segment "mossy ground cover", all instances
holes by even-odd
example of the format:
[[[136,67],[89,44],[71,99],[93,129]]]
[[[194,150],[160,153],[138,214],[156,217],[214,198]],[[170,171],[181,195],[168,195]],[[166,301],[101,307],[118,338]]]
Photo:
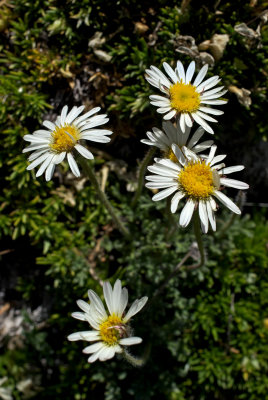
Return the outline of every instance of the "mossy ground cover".
[[[10,390],[14,399],[34,398],[77,399],[167,399],[174,400],[241,399],[254,400],[267,398],[268,334],[267,228],[264,202],[267,189],[267,42],[266,1],[186,1],[180,2],[159,0],[150,2],[84,0],[74,1],[45,0],[25,1],[14,0],[1,3],[0,109],[1,135],[0,168],[1,295],[2,307],[23,311],[23,331],[4,337],[0,343],[0,377],[7,377],[2,387]],[[144,188],[136,208],[130,207],[137,181],[137,166],[148,151],[140,141],[153,126],[161,127],[161,117],[149,103],[149,96],[153,92],[144,78],[145,69],[152,64],[160,67],[164,60],[174,66],[177,58],[187,65],[193,58],[191,51],[195,51],[196,62],[201,66],[203,56],[210,60],[209,76],[220,75],[225,86],[230,89],[223,115],[213,127],[220,153],[228,153],[228,165],[243,164],[247,167],[239,177],[251,185],[246,198],[242,198],[243,215],[232,220],[227,231],[220,233],[231,217],[230,213],[220,210],[217,214],[217,232],[204,238],[207,260],[206,265],[193,271],[184,268],[172,279],[156,301],[135,319],[133,328],[144,342],[132,352],[148,355],[144,368],[134,368],[118,357],[106,363],[87,364],[81,342],[71,343],[65,338],[72,332],[86,329],[83,323],[72,320],[70,313],[76,309],[75,299],[84,298],[89,287],[101,295],[100,280],[120,278],[128,288],[132,299],[145,295],[150,298],[185,254],[194,239],[191,227],[185,230],[178,228],[178,214],[172,219],[169,214],[167,201],[152,203],[150,190]],[[131,231],[132,241],[123,240],[89,182],[86,178],[75,179],[64,162],[58,167],[52,181],[47,183],[43,178],[35,179],[33,171],[26,171],[27,161],[23,149],[23,136],[39,128],[44,119],[53,120],[65,104],[90,107],[99,106],[110,116],[109,128],[114,132],[111,144],[93,147],[95,158],[93,162],[96,173],[113,205],[120,210]],[[210,46],[203,50],[200,44],[211,39],[215,33],[228,35],[228,42],[222,56],[215,60]],[[252,31],[250,35],[242,35],[234,28],[244,22]],[[42,310],[39,321],[30,313],[39,306]],[[26,380],[30,381],[28,390],[20,384]],[[236,192],[231,189],[227,193],[234,197]]]

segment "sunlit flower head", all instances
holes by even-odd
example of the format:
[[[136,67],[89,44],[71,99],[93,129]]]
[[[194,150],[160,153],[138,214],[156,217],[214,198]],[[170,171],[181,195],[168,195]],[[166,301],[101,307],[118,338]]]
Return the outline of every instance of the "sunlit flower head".
[[[85,106],[73,107],[68,114],[68,108],[65,104],[61,113],[56,119],[55,123],[48,121],[44,121],[43,124],[47,129],[38,130],[30,134],[24,135],[24,139],[31,144],[23,150],[24,153],[34,151],[27,159],[31,162],[27,169],[27,171],[39,166],[39,168],[36,173],[36,177],[41,176],[45,171],[45,177],[48,182],[51,179],[56,165],[62,162],[66,155],[71,170],[76,177],[80,177],[80,172],[74,156],[76,150],[82,156],[88,159],[94,159],[93,154],[81,144],[81,140],[89,140],[94,142],[107,143],[110,141],[109,135],[113,134],[110,130],[96,129],[96,127],[104,124],[109,121],[106,114],[94,115],[101,109],[98,107],[94,108],[83,115],[79,116],[82,112]]]
[[[142,139],[141,142],[151,146],[155,146],[159,148],[163,153],[163,157],[175,162],[178,160],[172,150],[172,144],[176,144],[182,149],[183,145],[184,146],[196,153],[207,150],[213,144],[213,140],[209,140],[198,143],[204,133],[204,129],[201,127],[198,128],[190,138],[191,128],[186,126],[184,134],[182,131],[178,122],[176,127],[169,121],[164,121],[162,127],[163,131],[157,128],[156,127],[152,128],[152,132],[148,131],[147,134],[148,139]]]
[[[214,231],[216,230],[216,222],[214,213],[217,209],[217,205],[214,199],[215,198],[236,214],[241,214],[239,208],[221,191],[225,187],[230,187],[238,189],[248,189],[248,184],[237,180],[226,178],[225,175],[242,170],[245,167],[241,165],[227,167],[221,162],[227,155],[219,155],[215,156],[216,146],[212,145],[209,156],[205,159],[199,157],[193,152],[185,147],[181,150],[177,145],[172,145],[172,149],[177,159],[177,164],[168,159],[155,159],[156,163],[147,169],[155,175],[145,176],[149,182],[145,186],[151,189],[163,189],[153,196],[152,200],[157,201],[161,200],[173,194],[171,201],[171,212],[175,214],[180,200],[186,198],[186,203],[180,215],[179,223],[182,227],[186,227],[190,223],[194,210],[198,209],[202,230],[205,234],[208,231],[209,223]]]
[[[71,315],[77,319],[88,322],[93,330],[77,332],[67,336],[70,341],[84,340],[90,342],[96,342],[84,348],[83,352],[90,355],[87,361],[91,363],[97,360],[104,361],[112,358],[115,354],[123,352],[123,346],[128,346],[141,343],[142,339],[139,337],[132,336],[132,331],[129,324],[130,319],[142,309],[148,300],[148,296],[134,301],[126,314],[125,311],[128,301],[128,292],[126,288],[122,288],[120,280],[116,280],[113,290],[109,282],[104,282],[103,290],[104,296],[108,311],[104,307],[103,303],[97,294],[91,290],[87,291],[90,301],[90,305],[81,299],[76,302],[83,312],[76,312]]]
[[[208,132],[214,134],[213,130],[206,121],[215,122],[218,121],[207,114],[218,115],[224,114],[219,110],[210,107],[210,105],[221,105],[226,103],[227,101],[221,98],[226,92],[223,86],[211,89],[220,82],[219,76],[214,76],[203,81],[208,69],[208,65],[204,65],[196,76],[195,80],[191,83],[195,70],[195,62],[192,61],[186,71],[179,60],[175,72],[166,62],[162,63],[168,78],[156,67],[152,66],[146,70],[146,79],[151,85],[161,90],[166,96],[150,95],[151,104],[158,107],[157,111],[162,114],[165,114],[163,118],[168,120],[178,115],[181,129],[184,133],[186,125],[191,128],[194,120]]]

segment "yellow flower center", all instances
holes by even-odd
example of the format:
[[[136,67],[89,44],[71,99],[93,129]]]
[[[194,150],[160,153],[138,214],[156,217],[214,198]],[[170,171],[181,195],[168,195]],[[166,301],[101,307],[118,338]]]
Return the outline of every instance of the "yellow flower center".
[[[58,127],[53,131],[52,136],[53,140],[51,144],[50,145],[53,150],[57,153],[65,152],[70,152],[73,148],[77,142],[80,136],[80,134],[78,130],[75,126],[66,124],[66,125]]]
[[[185,113],[188,112],[193,112],[199,109],[200,102],[200,94],[196,90],[195,86],[190,84],[186,84],[181,82],[178,82],[170,87],[170,100],[171,106],[179,112]]]
[[[200,161],[196,162],[191,162],[182,169],[178,176],[178,179],[182,189],[187,195],[195,199],[205,199],[209,197],[213,193],[214,189],[213,180],[213,174],[211,169],[209,165],[206,165],[204,161]]]
[[[117,316],[113,314],[109,316],[107,320],[103,322],[100,326],[100,332],[101,340],[108,344],[109,345],[113,345],[117,343],[122,336],[124,336],[125,329],[125,325],[123,324],[122,319]]]

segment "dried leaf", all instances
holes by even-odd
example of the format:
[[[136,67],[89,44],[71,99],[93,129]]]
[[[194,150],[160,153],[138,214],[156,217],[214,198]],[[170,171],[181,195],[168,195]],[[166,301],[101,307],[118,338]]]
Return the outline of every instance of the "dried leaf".
[[[248,107],[251,105],[252,101],[250,97],[251,92],[249,90],[242,88],[241,89],[233,85],[230,85],[228,88],[230,92],[235,94],[236,95],[239,102],[241,104],[246,107]]]
[[[228,34],[214,34],[211,39],[211,42],[209,46],[209,49],[213,56],[216,61],[217,61],[222,57],[227,44],[229,40],[230,39]]]

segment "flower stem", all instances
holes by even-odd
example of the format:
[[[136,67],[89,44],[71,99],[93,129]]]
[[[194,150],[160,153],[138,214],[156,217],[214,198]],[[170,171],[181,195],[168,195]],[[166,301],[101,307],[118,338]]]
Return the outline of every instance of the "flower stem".
[[[101,189],[99,183],[91,166],[89,161],[88,163],[84,158],[80,158],[80,162],[87,176],[88,176],[97,192],[102,203],[103,203],[114,222],[117,227],[126,238],[130,238],[130,233],[128,229],[126,228],[118,215],[105,194]]]
[[[142,358],[138,358],[132,355],[125,349],[124,348],[122,354],[126,361],[127,361],[132,365],[135,367],[142,367],[146,362],[148,358],[150,350],[149,353],[147,350],[146,352]]]
[[[205,260],[205,256],[203,243],[201,235],[200,224],[198,214],[198,210],[196,210],[194,211],[193,220],[194,232],[198,246],[199,251],[200,255],[200,262],[198,266],[202,266],[204,264]]]
[[[151,147],[145,156],[141,163],[139,167],[138,186],[134,197],[131,203],[131,206],[134,208],[136,205],[140,197],[142,191],[144,180],[145,171],[150,161],[156,150],[156,148],[155,147]]]

